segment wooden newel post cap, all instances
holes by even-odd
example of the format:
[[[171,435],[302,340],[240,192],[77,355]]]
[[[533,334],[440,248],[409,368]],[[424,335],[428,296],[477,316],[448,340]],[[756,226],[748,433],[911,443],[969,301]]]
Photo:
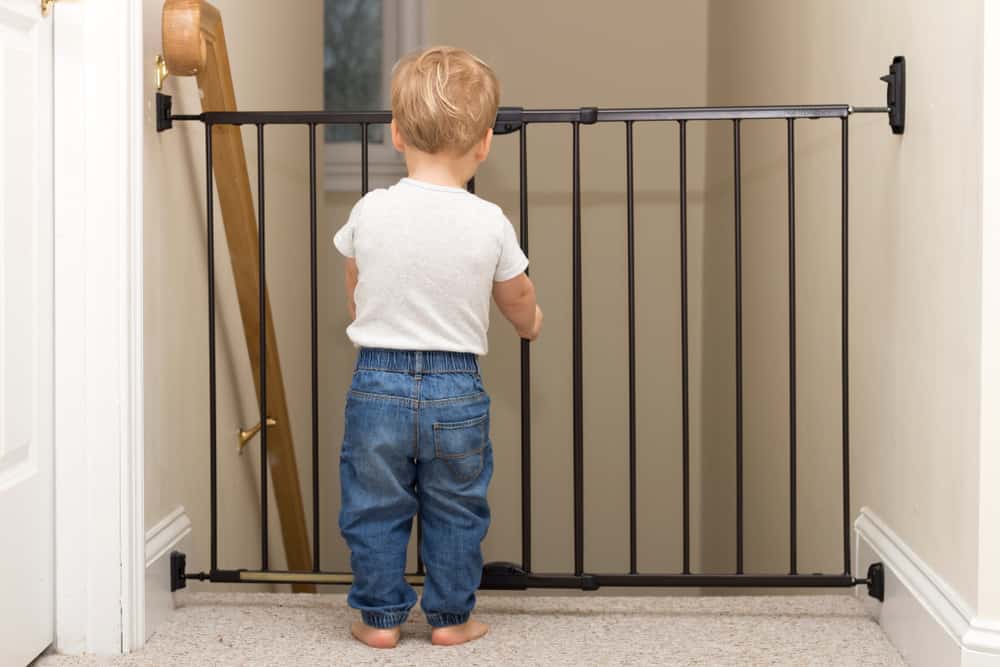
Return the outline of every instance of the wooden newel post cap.
[[[173,75],[186,76],[196,75],[206,63],[207,47],[203,32],[203,21],[219,14],[212,5],[201,0],[165,0],[162,12],[162,38],[163,54],[169,73]]]

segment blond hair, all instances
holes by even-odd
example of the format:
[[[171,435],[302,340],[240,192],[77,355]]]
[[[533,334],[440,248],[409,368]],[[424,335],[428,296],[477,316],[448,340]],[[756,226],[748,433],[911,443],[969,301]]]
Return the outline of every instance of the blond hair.
[[[499,83],[494,72],[487,64],[464,49],[442,46],[437,46],[403,57],[394,68],[391,86],[391,106],[394,120],[405,142],[416,149],[431,154],[445,152],[461,155],[472,149],[494,125],[500,94]]]

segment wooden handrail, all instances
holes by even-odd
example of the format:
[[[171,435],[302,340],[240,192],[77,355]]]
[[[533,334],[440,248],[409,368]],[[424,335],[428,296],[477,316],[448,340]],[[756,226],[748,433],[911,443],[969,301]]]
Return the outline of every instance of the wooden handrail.
[[[249,359],[258,399],[260,395],[259,377],[260,361],[258,306],[258,243],[256,219],[242,137],[238,127],[221,125],[213,127],[213,169],[230,256]],[[162,40],[166,65],[171,75],[196,76],[203,111],[233,111],[237,108],[221,15],[217,8],[201,0],[165,0],[162,17]],[[288,569],[306,571],[312,568],[308,534],[277,344],[269,300],[265,293],[268,349],[267,359],[268,397],[267,413],[278,422],[268,431],[268,462],[279,514]],[[298,584],[293,587],[298,592],[315,592],[312,584]],[[266,497],[268,489],[261,489],[262,497]]]

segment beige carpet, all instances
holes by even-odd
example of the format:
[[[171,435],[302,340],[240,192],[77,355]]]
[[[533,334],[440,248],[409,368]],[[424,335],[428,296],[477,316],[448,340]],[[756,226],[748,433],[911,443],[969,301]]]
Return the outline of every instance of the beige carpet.
[[[479,641],[452,649],[429,645],[429,632],[419,612],[404,626],[401,646],[387,651],[370,650],[351,639],[346,627],[354,616],[342,595],[232,594],[185,594],[182,608],[161,627],[142,652],[114,659],[85,657],[47,656],[37,662],[46,667],[73,665],[517,665],[903,665],[902,660],[875,622],[865,615],[859,600],[845,595],[742,597],[541,597],[508,594],[481,596],[477,616],[491,625],[491,634]]]

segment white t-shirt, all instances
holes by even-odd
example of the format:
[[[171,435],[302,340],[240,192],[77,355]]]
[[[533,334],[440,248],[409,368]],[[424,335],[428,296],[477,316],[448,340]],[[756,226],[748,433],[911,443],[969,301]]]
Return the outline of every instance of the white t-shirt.
[[[355,346],[393,349],[455,351],[486,355],[492,283],[514,278],[525,271],[529,261],[521,250],[512,225],[499,207],[460,188],[435,185],[405,177],[390,188],[370,191],[355,205],[346,224],[334,235],[334,244],[343,255],[356,258],[360,277],[354,294],[358,314],[346,332]]]

